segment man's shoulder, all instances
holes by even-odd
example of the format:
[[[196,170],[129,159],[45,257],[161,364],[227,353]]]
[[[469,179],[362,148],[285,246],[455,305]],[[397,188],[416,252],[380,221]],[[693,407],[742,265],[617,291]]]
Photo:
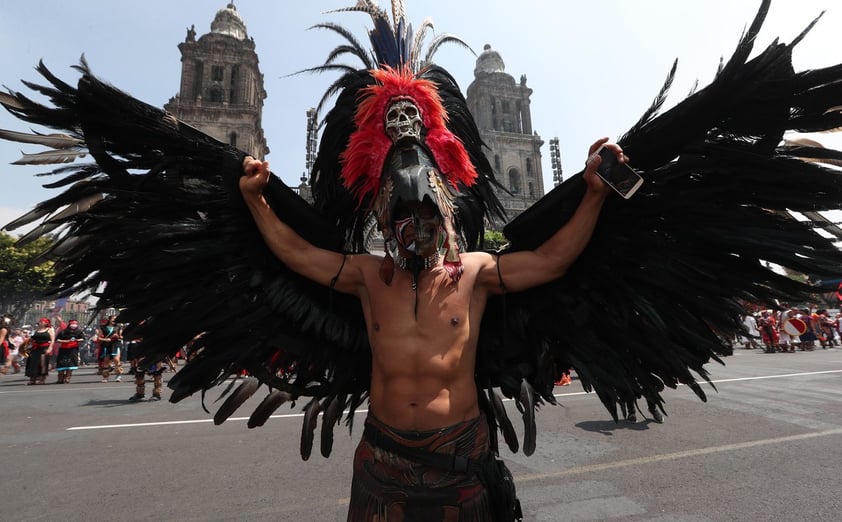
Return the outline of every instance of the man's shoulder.
[[[362,252],[364,253],[360,253],[346,254],[346,263],[352,263],[361,267],[365,267],[378,266],[383,261],[384,257],[380,255]]]
[[[493,253],[482,251],[472,251],[470,252],[465,252],[460,254],[460,257],[463,261],[468,260],[484,262],[494,259],[496,257]]]
[[[460,254],[460,259],[466,268],[474,268],[478,270],[491,267],[496,266],[496,256],[490,253],[481,251],[474,251]]]
[[[362,276],[364,281],[377,277],[385,256],[367,253],[358,253],[356,254],[347,254],[344,261],[345,265],[341,271],[348,269],[354,270]]]

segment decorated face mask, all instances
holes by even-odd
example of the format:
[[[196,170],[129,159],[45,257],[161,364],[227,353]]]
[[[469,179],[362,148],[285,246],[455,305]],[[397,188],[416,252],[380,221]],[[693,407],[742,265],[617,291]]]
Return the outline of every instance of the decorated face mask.
[[[433,205],[426,203],[426,204],[401,205],[396,213],[394,226],[395,238],[399,245],[409,252],[422,257],[427,257],[437,252],[441,245],[441,227],[442,221],[438,213]]]

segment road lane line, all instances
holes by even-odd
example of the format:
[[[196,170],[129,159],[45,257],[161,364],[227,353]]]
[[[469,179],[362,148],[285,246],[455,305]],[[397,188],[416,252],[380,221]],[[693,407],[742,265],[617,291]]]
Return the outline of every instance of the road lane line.
[[[213,422],[213,419],[198,419],[197,420],[169,421],[126,424],[84,426],[70,427],[65,430],[69,431],[142,427],[205,423]],[[746,377],[712,380],[713,384],[720,383],[758,380],[775,378],[776,379],[828,374],[842,373],[842,370],[828,370],[820,371],[762,376]],[[569,393],[553,394],[557,398],[587,395],[592,395],[590,393],[582,391]],[[303,413],[293,413],[294,414],[271,415],[270,419],[303,417]],[[239,421],[248,420],[249,417],[231,417],[227,421]],[[369,410],[357,410],[357,413],[365,413]],[[14,391],[5,392],[3,390],[0,394],[7,393],[17,393]],[[511,399],[503,399],[506,401],[511,401]],[[103,389],[101,388],[90,388],[93,389]]]
[[[78,426],[66,428],[66,431],[74,431],[104,429],[129,428],[160,426],[189,424],[212,423],[214,419],[196,419],[194,420],[151,422],[104,425]],[[270,415],[270,418],[286,418],[303,417],[304,413],[295,413],[291,414]],[[247,421],[250,417],[230,417],[225,421]],[[357,410],[357,413],[366,412],[369,410]]]
[[[584,466],[578,466],[557,472],[515,475],[516,483],[568,476],[633,466],[638,466],[660,462],[747,449],[774,444],[788,443],[842,434],[842,428],[833,429],[796,435],[736,443],[664,454]]]
[[[816,375],[827,374],[842,373],[842,370],[828,370],[824,371],[820,371],[773,375],[747,377],[735,378],[712,380],[711,382],[715,384],[717,383],[732,382],[757,380],[796,377]],[[703,381],[699,384],[705,384]]]
[[[103,383],[98,386],[84,387],[54,387],[49,384],[45,385],[28,386],[24,384],[24,389],[5,390],[0,391],[0,395],[7,394],[15,394],[24,393],[28,394],[39,393],[64,393],[72,391],[79,391],[102,390],[110,389],[112,391],[116,389],[123,389],[128,393],[130,389],[134,390],[134,386],[133,382],[126,381],[118,384],[121,386],[108,386]],[[131,387],[127,386],[132,383]]]

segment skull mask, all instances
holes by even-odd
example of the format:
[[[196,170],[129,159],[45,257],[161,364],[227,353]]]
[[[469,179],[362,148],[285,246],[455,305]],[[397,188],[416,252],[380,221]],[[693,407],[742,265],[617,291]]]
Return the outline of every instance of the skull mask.
[[[385,132],[391,139],[394,144],[405,138],[410,137],[420,140],[422,125],[422,121],[419,109],[413,101],[408,99],[401,99],[392,103],[386,112],[385,119]]]

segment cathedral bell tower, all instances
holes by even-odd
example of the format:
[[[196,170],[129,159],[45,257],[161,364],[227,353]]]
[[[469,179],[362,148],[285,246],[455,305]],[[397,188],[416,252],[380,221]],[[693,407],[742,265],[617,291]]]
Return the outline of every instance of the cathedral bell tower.
[[[234,4],[230,3],[217,12],[211,26],[211,31],[197,39],[194,26],[187,30],[186,40],[178,45],[182,58],[182,72],[179,93],[163,107],[181,120],[222,141],[230,144],[259,159],[263,159],[269,151],[262,127],[262,109],[266,94],[253,39],[248,37],[246,27]]]
[[[533,131],[531,117],[530,98],[532,91],[526,84],[526,76],[522,75],[518,83],[506,71],[501,55],[486,44],[484,50],[477,59],[474,74],[474,81],[468,86],[466,98],[470,110],[476,122],[482,138],[490,149],[487,154],[497,179],[510,193],[497,193],[509,219],[513,219],[544,195],[540,148],[543,142],[539,135]],[[495,229],[503,224],[493,223]]]

